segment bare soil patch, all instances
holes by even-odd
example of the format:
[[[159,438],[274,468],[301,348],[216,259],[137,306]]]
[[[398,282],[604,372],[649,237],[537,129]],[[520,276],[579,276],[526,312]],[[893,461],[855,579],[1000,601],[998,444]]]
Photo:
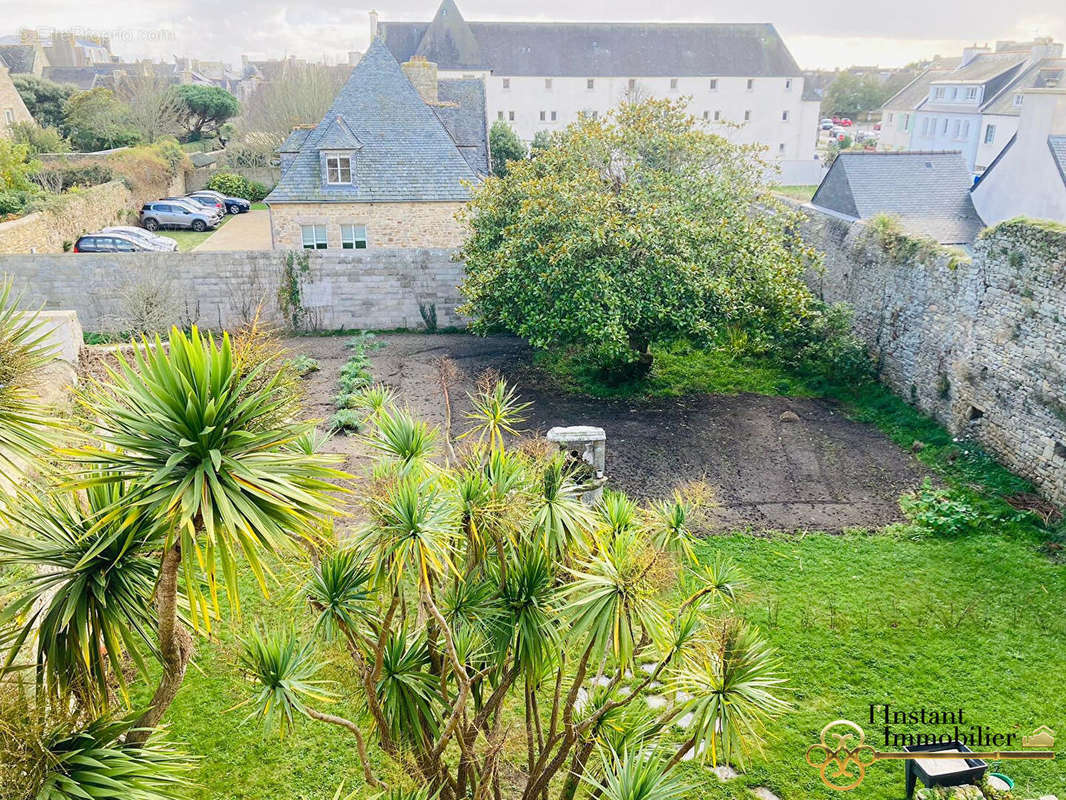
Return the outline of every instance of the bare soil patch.
[[[471,407],[466,397],[482,370],[493,369],[518,386],[523,399],[532,403],[525,426],[540,433],[555,425],[596,425],[607,433],[607,471],[610,484],[644,500],[668,496],[678,484],[703,477],[717,489],[720,506],[713,515],[716,528],[840,531],[849,527],[875,528],[900,519],[897,497],[922,479],[922,465],[873,427],[847,418],[836,404],[826,400],[750,395],[697,395],[680,399],[604,400],[562,393],[531,364],[531,352],[520,340],[508,337],[479,338],[466,335],[389,334],[378,337],[385,346],[371,353],[375,378],[390,385],[413,413],[438,425],[444,420],[435,362],[444,355],[454,361],[460,376],[452,388],[456,430],[465,430],[464,414]],[[290,350],[317,358],[322,368],[307,378],[307,416],[326,420],[332,413],[339,372],[349,355],[346,337],[298,337],[285,341]],[[335,436],[328,449],[348,456],[347,469],[361,473],[369,454],[358,437]]]

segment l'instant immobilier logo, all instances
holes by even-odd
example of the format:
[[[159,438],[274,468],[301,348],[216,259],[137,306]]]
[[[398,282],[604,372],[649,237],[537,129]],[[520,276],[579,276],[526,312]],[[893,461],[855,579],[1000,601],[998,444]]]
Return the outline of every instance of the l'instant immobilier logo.
[[[871,741],[883,741],[884,751],[867,742],[865,730],[853,721],[836,719],[821,730],[819,742],[808,746],[805,755],[806,763],[819,770],[824,785],[839,791],[848,791],[862,784],[867,767],[881,760],[947,762],[978,759],[993,760],[1054,759],[1054,732],[1044,724],[1026,736],[980,724],[971,724],[964,709],[899,709],[887,704],[870,704],[868,724],[877,732]],[[1044,749],[1011,749],[1016,747]]]
[[[879,731],[884,746],[895,748],[959,743],[971,748],[980,747],[1012,748],[1022,744],[1020,735],[1012,732],[999,732],[988,726],[969,723],[963,708],[949,710],[920,708],[916,709],[898,709],[886,704],[869,704],[869,724]],[[906,725],[906,730],[899,729]]]

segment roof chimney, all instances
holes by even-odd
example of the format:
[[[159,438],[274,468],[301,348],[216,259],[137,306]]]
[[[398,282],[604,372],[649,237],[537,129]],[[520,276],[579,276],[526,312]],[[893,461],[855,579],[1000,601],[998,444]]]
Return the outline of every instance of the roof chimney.
[[[372,10],[369,12],[370,28],[370,35],[371,41],[379,35],[379,15],[376,10]]]
[[[414,56],[402,65],[403,71],[425,102],[430,105],[438,105],[438,91],[437,64],[429,61],[424,56]]]
[[[990,48],[987,45],[983,46],[979,46],[975,44],[963,49],[962,57],[960,66],[965,66],[971,62],[978,55],[991,52]]]
[[[1063,51],[1063,44],[1054,42],[1050,37],[1042,37],[1034,40],[1031,52],[1031,61],[1037,62],[1047,58],[1061,58]]]

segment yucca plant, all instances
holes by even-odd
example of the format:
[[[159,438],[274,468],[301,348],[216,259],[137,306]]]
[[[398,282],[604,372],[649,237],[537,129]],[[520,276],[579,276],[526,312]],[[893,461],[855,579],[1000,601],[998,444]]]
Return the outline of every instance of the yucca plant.
[[[0,476],[12,478],[23,468],[15,459],[30,460],[37,458],[49,449],[53,442],[49,432],[55,425],[54,418],[39,407],[33,392],[35,372],[48,362],[53,352],[46,343],[46,334],[34,313],[25,312],[19,308],[19,298],[13,294],[11,280],[0,278]]]
[[[72,690],[86,710],[96,713],[106,706],[113,679],[124,693],[123,653],[147,675],[146,655],[158,655],[155,639],[156,618],[151,601],[160,565],[154,554],[163,543],[163,534],[156,519],[142,514],[119,520],[108,513],[114,508],[125,506],[132,496],[128,484],[120,482],[92,486],[85,492],[20,492],[15,503],[0,514],[9,529],[0,531],[0,567],[27,567],[5,587],[13,597],[0,614],[0,640],[7,652],[0,675],[11,669],[26,644],[36,641],[33,661],[39,685],[47,688],[52,699]]]
[[[534,500],[535,509],[532,520],[533,536],[552,558],[558,559],[587,546],[583,533],[593,527],[590,511],[581,500],[576,484],[572,480],[566,468],[564,457],[560,453],[550,459],[543,469],[542,491]]]
[[[481,387],[477,393],[470,398],[474,408],[465,416],[474,423],[472,427],[459,438],[471,437],[480,445],[486,445],[491,449],[503,448],[505,435],[518,436],[518,426],[526,420],[522,413],[531,405],[527,402],[519,402],[516,390],[513,386],[509,387],[504,381],[498,380],[490,386]]]
[[[312,567],[312,576],[306,588],[306,594],[313,608],[318,609],[318,617],[315,624],[316,631],[323,634],[327,640],[332,640],[337,633],[347,630],[358,630],[374,622],[376,615],[376,592],[373,582],[373,571],[366,566],[364,557],[352,549],[337,549],[323,556],[317,566]]]
[[[432,576],[455,571],[453,560],[454,548],[459,538],[456,528],[456,509],[447,496],[426,479],[405,477],[391,487],[385,497],[375,501],[371,509],[375,522],[365,533],[361,546],[368,549],[375,563],[377,573],[397,583],[407,571],[417,576],[422,586],[428,586]]]
[[[688,792],[688,787],[675,775],[670,772],[667,759],[658,752],[647,753],[642,751],[623,750],[620,754],[611,752],[602,756],[602,778],[598,780],[586,778],[593,791],[607,800],[678,800]]]
[[[255,631],[244,640],[240,664],[247,677],[260,688],[258,692],[249,702],[253,705],[252,715],[263,719],[268,730],[277,729],[282,737],[293,728],[295,717],[300,714],[308,714],[307,700],[328,700],[331,696],[324,681],[315,678],[322,666],[310,644],[301,644],[293,631],[270,633]]]
[[[438,680],[430,670],[430,651],[424,635],[410,635],[404,628],[390,636],[383,652],[382,672],[376,686],[377,697],[394,738],[417,745],[424,745],[428,739],[438,734],[440,706],[436,685]]]
[[[236,360],[227,334],[218,341],[194,328],[187,334],[173,328],[166,345],[158,337],[135,348],[132,362],[120,355],[118,369],[110,370],[107,386],[98,386],[79,400],[91,416],[98,442],[71,453],[84,468],[78,485],[85,487],[121,483],[130,486],[129,496],[101,520],[125,522],[133,515],[156,520],[165,528],[156,592],[158,646],[164,669],[151,703],[138,722],[139,730],[154,728],[178,691],[193,647],[177,615],[179,573],[189,598],[191,624],[207,627],[218,606],[216,568],[221,569],[230,603],[237,609],[237,557],[243,555],[265,591],[267,576],[262,554],[289,550],[296,538],[315,539],[325,517],[338,512],[333,481],[346,475],[332,467],[337,457],[299,452],[296,443],[306,432],[306,425],[280,421],[277,413],[291,405],[270,360],[252,366]],[[208,585],[205,592],[198,578],[201,571]]]
[[[407,411],[384,409],[373,420],[375,426],[366,439],[369,446],[380,453],[390,466],[396,467],[401,474],[415,473],[420,472],[426,467],[434,453],[434,446],[438,434],[437,429],[420,420],[415,420]]]
[[[733,617],[723,621],[713,637],[705,641],[697,652],[689,654],[684,666],[679,668],[672,682],[672,687],[691,696],[686,709],[693,714],[692,735],[685,748],[694,746],[697,741],[706,743],[707,747],[700,755],[701,761],[710,757],[715,764],[734,762],[743,767],[747,752],[760,748],[766,723],[789,709],[789,704],[780,695],[786,681],[779,675],[780,660],[756,631]]]

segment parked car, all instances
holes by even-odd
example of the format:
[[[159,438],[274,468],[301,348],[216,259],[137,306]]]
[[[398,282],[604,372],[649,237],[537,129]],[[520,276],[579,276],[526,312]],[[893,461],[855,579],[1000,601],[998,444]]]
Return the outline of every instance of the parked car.
[[[830,138],[838,138],[846,133],[845,129],[839,125],[834,125],[830,131]]]
[[[833,120],[829,118],[824,118],[826,119],[822,119],[820,124],[821,130],[830,130],[833,126],[834,123]]]
[[[247,199],[222,195],[222,194],[212,190],[205,189],[190,193],[188,197],[200,197],[211,198],[221,202],[228,213],[234,215],[250,211],[251,203]]]
[[[130,235],[114,232],[101,232],[83,235],[76,240],[73,247],[73,253],[105,253],[149,251],[153,249],[144,242]]]
[[[833,116],[830,121],[835,125],[839,125],[841,120],[841,118],[837,116]]]
[[[853,125],[853,123],[851,119],[845,117],[840,119],[839,124],[845,127],[849,127]]]
[[[188,228],[200,232],[215,228],[220,222],[216,211],[202,207],[197,207],[179,200],[163,200],[145,204],[141,210],[141,225],[149,231],[155,231],[162,227]]]
[[[873,130],[879,132],[881,131],[881,124],[880,122],[873,124]]]
[[[148,249],[168,252],[178,250],[177,241],[171,238],[154,234],[142,228],[127,226],[114,226],[101,229],[100,233],[117,233],[136,238],[148,245]]]
[[[222,202],[214,198],[202,197],[189,195],[182,197],[175,197],[163,198],[164,200],[173,201],[182,201],[188,204],[199,207],[212,210],[217,213],[220,219],[225,216],[226,210]]]

